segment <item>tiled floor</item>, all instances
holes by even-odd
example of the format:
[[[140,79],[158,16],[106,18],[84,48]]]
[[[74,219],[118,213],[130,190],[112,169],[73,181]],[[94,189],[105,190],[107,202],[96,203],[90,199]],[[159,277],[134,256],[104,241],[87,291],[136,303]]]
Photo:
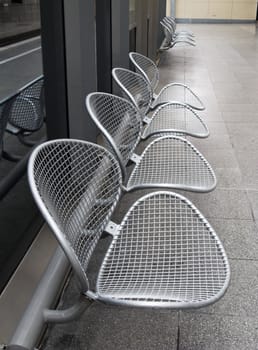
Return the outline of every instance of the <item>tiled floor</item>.
[[[211,136],[206,140],[190,139],[213,165],[218,178],[218,188],[209,194],[184,193],[205,215],[220,237],[227,251],[230,261],[232,273],[231,284],[224,298],[212,306],[195,311],[179,312],[168,310],[153,310],[125,309],[100,305],[96,303],[91,305],[79,321],[66,325],[50,328],[44,342],[43,349],[113,349],[123,349],[216,350],[238,350],[243,349],[258,350],[258,171],[258,38],[255,25],[196,25],[190,25],[197,37],[197,48],[175,48],[162,54],[160,64],[160,72],[162,85],[171,81],[183,81],[193,87],[202,98],[207,107],[206,111],[200,113],[209,126]],[[117,211],[117,219],[121,217],[129,205],[146,191],[138,191],[124,197]],[[93,273],[98,259],[102,252],[107,239],[103,239],[95,259],[91,264]],[[74,286],[72,282],[64,298],[69,301],[73,298]]]

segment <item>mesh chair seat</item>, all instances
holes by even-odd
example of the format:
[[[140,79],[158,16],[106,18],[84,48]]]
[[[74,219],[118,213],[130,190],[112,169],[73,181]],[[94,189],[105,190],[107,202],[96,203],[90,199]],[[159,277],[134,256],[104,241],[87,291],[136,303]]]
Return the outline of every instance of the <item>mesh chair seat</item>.
[[[183,104],[169,103],[164,105],[163,105],[156,110],[152,116],[149,122],[142,132],[142,139],[145,139],[158,133],[161,135],[169,134],[173,133],[179,135],[186,135],[203,138],[208,137],[209,131],[207,127],[200,117],[191,109],[187,106],[181,105]]]
[[[142,74],[149,83],[152,89],[154,101],[152,103],[153,108],[160,104],[169,102],[174,101],[182,102],[186,104],[192,108],[199,110],[204,110],[205,106],[197,95],[187,86],[183,84],[175,82],[165,85],[156,97],[154,95],[155,90],[159,83],[159,73],[158,69],[156,65],[152,60],[145,56],[141,54],[134,52],[130,52],[129,57],[131,61],[134,65],[139,73]]]
[[[125,188],[129,191],[137,188],[162,187],[168,187],[201,192],[207,192],[213,190],[216,185],[216,177],[211,167],[207,161],[195,147],[187,140],[177,136],[164,136],[151,142],[146,148],[140,157],[140,159],[133,170]]]
[[[127,192],[136,188],[164,187],[177,188],[194,191],[204,192],[208,192],[215,188],[216,184],[216,178],[212,169],[208,163],[195,147],[188,141],[179,137],[173,136],[167,136],[156,139],[149,144],[145,149],[142,155],[138,156],[134,152],[139,143],[142,130],[142,125],[138,110],[133,104],[122,98],[109,94],[96,92],[88,95],[86,101],[87,108],[91,117],[109,143],[121,166],[125,185]],[[130,159],[137,163],[126,185],[127,171],[127,165]]]
[[[214,231],[199,211],[185,198],[177,194],[169,192],[156,192],[143,197],[134,204],[126,215],[120,226],[119,232],[115,235],[102,264],[97,281],[97,289],[98,299],[108,302],[135,306],[168,307],[180,309],[190,307],[200,307],[214,302],[224,294],[229,282],[229,267],[223,247]]]
[[[199,110],[204,110],[205,108],[202,102],[198,96],[186,85],[179,83],[170,83],[161,89],[161,90],[157,96],[152,103],[152,108],[154,108],[159,105],[173,101],[179,101],[184,103],[194,109]]]
[[[175,103],[169,103],[161,105],[159,109],[156,110],[151,118],[146,118],[146,115],[150,109],[152,99],[152,95],[150,86],[146,79],[142,75],[123,68],[114,68],[112,71],[113,78],[121,89],[123,96],[133,103],[138,109],[142,117],[143,123],[148,123],[148,126],[143,131],[142,138],[146,138],[150,136],[165,134],[186,134],[197,137],[206,137],[209,135],[208,128],[197,114],[185,104]]]
[[[70,139],[49,141],[37,147],[33,152],[30,158],[28,171],[30,188],[38,206],[71,264],[80,284],[80,295],[87,295],[89,299],[139,306],[151,306],[181,308],[203,306],[215,301],[224,294],[229,283],[230,271],[225,252],[214,231],[198,210],[186,199],[178,194],[163,191],[149,194],[139,199],[126,214],[120,226],[109,221],[119,199],[121,191],[121,171],[117,160],[106,150],[102,147],[88,142]],[[104,230],[114,236],[105,256],[98,274],[96,287],[90,285],[87,273],[88,263]],[[64,322],[64,314],[62,309],[55,319]],[[72,316],[70,307],[67,320],[71,320]],[[111,232],[108,230],[114,226],[118,229]]]

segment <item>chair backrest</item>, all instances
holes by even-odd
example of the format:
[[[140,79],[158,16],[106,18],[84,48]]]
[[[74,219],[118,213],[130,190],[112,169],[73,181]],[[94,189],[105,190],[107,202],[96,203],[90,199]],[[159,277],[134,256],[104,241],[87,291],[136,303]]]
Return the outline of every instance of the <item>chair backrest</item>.
[[[167,46],[168,45],[171,45],[173,41],[173,34],[171,28],[168,24],[163,22],[164,21],[160,21],[160,23],[163,29],[166,41]]]
[[[44,217],[48,223],[71,263],[81,284],[82,292],[86,292],[89,288],[86,270],[91,255],[118,201],[121,190],[121,172],[118,162],[107,150],[100,146],[88,142],[70,139],[64,140],[60,139],[44,143],[37,147],[33,152],[30,158],[28,168],[29,184],[35,200]]]
[[[129,58],[136,68],[136,71],[144,76],[146,79],[151,85],[153,92],[157,86],[159,81],[159,74],[158,69],[156,65],[152,60],[145,56],[141,54],[134,52],[130,52],[129,54]]]
[[[142,123],[140,114],[137,108],[129,101],[120,97],[111,94],[96,92],[88,95],[86,99],[86,106],[91,117],[103,134],[111,146],[120,163],[124,178],[126,175],[126,165],[140,139],[142,128]]]
[[[175,34],[174,26],[172,24],[167,18],[168,17],[164,17],[161,21],[161,23],[165,24],[172,36]]]
[[[163,18],[165,19],[164,20],[168,23],[170,23],[171,27],[172,26],[174,32],[176,29],[176,23],[174,19],[171,17],[167,16]]]
[[[44,101],[43,82],[43,78],[30,85],[19,93],[14,99],[11,107],[9,110],[8,122],[14,126],[24,131],[29,131],[31,132],[40,129],[44,121]]]
[[[112,71],[112,75],[114,79],[121,89],[124,98],[125,98],[132,102],[139,110],[143,120],[144,116],[145,117],[149,110],[152,99],[152,90],[150,85],[142,75],[123,68],[114,68]]]

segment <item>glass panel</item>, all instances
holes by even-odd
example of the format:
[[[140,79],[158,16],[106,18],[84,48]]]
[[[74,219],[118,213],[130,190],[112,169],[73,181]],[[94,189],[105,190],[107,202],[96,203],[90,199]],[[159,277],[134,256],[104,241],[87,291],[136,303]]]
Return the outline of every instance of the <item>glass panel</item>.
[[[1,83],[0,90],[0,219],[0,292],[6,284],[30,245],[42,224],[42,220],[34,203],[28,187],[26,172],[26,161],[33,146],[46,137],[45,123],[44,92],[42,72],[41,41],[40,36],[35,36],[36,31],[40,29],[39,1],[21,0],[12,1],[6,0],[0,0],[0,79]],[[31,38],[24,40],[25,36]]]

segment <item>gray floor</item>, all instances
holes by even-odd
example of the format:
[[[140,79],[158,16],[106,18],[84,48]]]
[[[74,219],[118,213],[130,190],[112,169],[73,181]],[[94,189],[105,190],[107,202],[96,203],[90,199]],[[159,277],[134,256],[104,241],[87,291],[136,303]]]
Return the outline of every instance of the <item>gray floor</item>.
[[[214,168],[218,178],[217,190],[207,194],[184,193],[203,213],[217,232],[223,242],[230,259],[232,274],[231,285],[223,299],[210,307],[194,311],[183,312],[130,309],[91,304],[79,321],[66,325],[49,328],[42,347],[46,349],[106,349],[140,349],[221,350],[258,349],[258,158],[258,37],[255,25],[190,25],[190,29],[196,33],[197,48],[175,48],[162,54],[160,64],[161,80],[163,84],[173,81],[184,81],[195,89],[207,106],[206,111],[200,113],[209,126],[211,135],[207,140],[190,139],[206,157]],[[120,219],[132,201],[142,195],[144,191],[139,191],[124,197],[115,217]],[[98,259],[108,243],[108,239],[103,239],[91,265],[91,272],[95,272]],[[74,281],[66,291],[62,304],[69,304],[74,297]]]

